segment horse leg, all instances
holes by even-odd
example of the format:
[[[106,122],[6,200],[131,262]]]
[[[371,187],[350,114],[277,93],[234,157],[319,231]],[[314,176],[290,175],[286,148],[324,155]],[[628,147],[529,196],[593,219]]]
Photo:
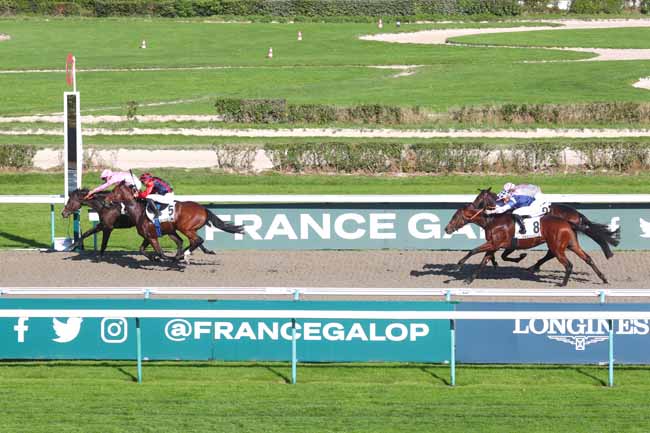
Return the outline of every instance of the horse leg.
[[[467,253],[457,264],[456,271],[460,271],[463,265],[471,256],[482,252],[486,252],[491,251],[493,257],[495,249],[496,250],[490,242],[487,242],[475,248]]]
[[[599,277],[603,282],[604,284],[608,284],[608,280],[606,278],[597,267],[590,256],[576,243],[571,243],[568,248],[589,265]]]
[[[516,250],[512,249],[507,249],[501,254],[501,259],[505,261],[513,262],[517,263],[524,259],[527,255],[526,253],[521,253],[518,258],[510,258],[509,255]]]
[[[144,239],[150,243],[151,244],[155,251],[155,256],[154,254],[152,257],[146,256],[153,260],[166,259],[168,259],[168,257],[164,255],[164,254],[161,247],[157,237],[151,237],[146,239]],[[143,244],[146,247],[144,240],[140,248],[142,248]]]
[[[99,232],[99,231],[104,229],[103,223],[99,223],[99,224],[83,233],[78,240],[64,250],[65,251],[71,251],[78,247],[80,245],[82,245],[84,239],[95,233]]]
[[[203,243],[203,238],[199,237],[195,230],[181,230],[184,235],[188,238],[189,242],[189,246],[185,248],[184,253],[185,260],[189,265],[189,257],[193,252],[197,248]]]
[[[556,256],[555,255],[551,250],[548,250],[545,256],[539,260],[533,265],[527,269],[528,271],[532,273],[536,273],[540,269],[543,264],[552,259]]]
[[[465,283],[469,285],[476,279],[482,270],[483,270],[490,258],[494,259],[494,252],[487,252],[476,271],[469,277],[464,280]]]
[[[564,278],[562,282],[559,286],[566,286],[568,282],[570,276],[572,272],[573,266],[566,256],[564,249],[563,251],[557,250],[554,254],[558,260],[565,268],[565,274]]]
[[[496,261],[495,256],[494,254],[487,253],[485,254],[489,254],[489,257],[492,264],[495,269],[496,267],[497,269],[498,265]]]
[[[183,257],[183,252],[182,245],[183,247],[183,242],[179,235],[174,231],[173,233],[169,233],[168,235],[175,243],[177,247],[177,249],[176,253],[174,257],[174,260],[178,261],[179,260]]]
[[[202,239],[201,245],[200,243],[199,247],[203,253],[210,255],[214,255],[217,253],[213,250],[211,250],[204,246],[203,243],[204,242]]]
[[[99,254],[100,258],[104,256],[103,255],[105,251],[110,237],[112,232],[113,228],[105,227],[103,230],[102,240]]]
[[[466,261],[472,256],[481,252],[487,251],[491,248],[485,248],[486,245],[490,244],[486,243],[469,251],[464,257],[459,260],[456,267],[456,271],[460,271],[460,270]]]
[[[149,255],[146,251],[146,249],[149,245],[150,243],[148,239],[146,238],[144,238],[139,248],[139,252],[146,257],[151,260],[153,260],[153,257]]]

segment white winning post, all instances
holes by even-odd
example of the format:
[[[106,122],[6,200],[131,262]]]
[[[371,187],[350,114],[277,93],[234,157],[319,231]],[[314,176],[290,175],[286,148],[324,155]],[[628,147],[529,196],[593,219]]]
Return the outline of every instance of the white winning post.
[[[64,200],[67,201],[69,192],[81,187],[82,183],[82,169],[83,153],[80,114],[80,96],[76,88],[76,72],[75,67],[76,61],[75,57],[69,54],[66,63],[66,78],[67,84],[73,86],[73,92],[64,92]],[[74,219],[74,240],[77,241],[80,235],[79,218],[79,214],[75,212]]]

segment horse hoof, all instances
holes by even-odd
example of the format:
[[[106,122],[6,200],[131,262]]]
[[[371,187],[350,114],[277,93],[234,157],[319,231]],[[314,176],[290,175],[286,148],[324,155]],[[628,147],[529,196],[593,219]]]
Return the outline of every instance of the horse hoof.
[[[473,279],[464,279],[463,282],[468,285],[471,285],[473,281]]]
[[[518,261],[519,260],[520,261],[527,257],[527,254],[526,253],[520,254]]]
[[[526,269],[526,270],[531,273],[534,274],[539,270],[536,267],[532,266]]]

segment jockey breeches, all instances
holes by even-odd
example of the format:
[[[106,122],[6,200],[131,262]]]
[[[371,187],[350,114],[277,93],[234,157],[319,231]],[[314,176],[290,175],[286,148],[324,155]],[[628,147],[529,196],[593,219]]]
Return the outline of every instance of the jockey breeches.
[[[148,199],[152,200],[155,202],[166,204],[171,204],[174,200],[174,193],[172,192],[164,195],[156,194],[150,194],[145,198]]]

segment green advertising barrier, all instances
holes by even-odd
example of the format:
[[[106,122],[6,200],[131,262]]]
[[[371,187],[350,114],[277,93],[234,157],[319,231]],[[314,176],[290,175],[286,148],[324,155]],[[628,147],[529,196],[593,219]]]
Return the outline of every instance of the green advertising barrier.
[[[453,309],[453,304],[442,302],[390,302],[256,301],[146,300],[0,299],[0,309],[43,310],[65,309],[70,310],[210,310],[216,312],[212,318],[139,318],[143,360],[170,360],[289,361],[292,357],[293,330],[291,319],[255,319],[253,310],[339,310],[347,312],[380,311],[448,311]],[[337,320],[312,318],[295,321],[297,360],[314,362],[357,361],[443,362],[449,360],[451,351],[449,320],[365,320],[347,319]],[[32,318],[27,316],[0,319],[1,339],[0,359],[136,359],[137,345],[136,319],[120,317],[119,312],[109,313],[103,318],[62,317]],[[219,318],[218,310],[252,310],[250,319]]]
[[[477,225],[469,224],[458,231],[449,235],[443,230],[460,204],[391,203],[383,205],[379,204],[267,205],[230,205],[210,206],[211,210],[222,219],[246,226],[246,235],[232,235],[208,226],[201,233],[208,248],[219,250],[236,249],[273,249],[282,250],[305,249],[410,249],[441,250],[469,250],[481,244],[484,239],[484,233]],[[617,249],[628,250],[650,250],[650,204],[619,204],[613,205],[591,204],[576,204],[575,207],[593,221],[621,228],[621,242]],[[580,243],[586,250],[599,250],[598,245],[585,236],[580,234]]]

